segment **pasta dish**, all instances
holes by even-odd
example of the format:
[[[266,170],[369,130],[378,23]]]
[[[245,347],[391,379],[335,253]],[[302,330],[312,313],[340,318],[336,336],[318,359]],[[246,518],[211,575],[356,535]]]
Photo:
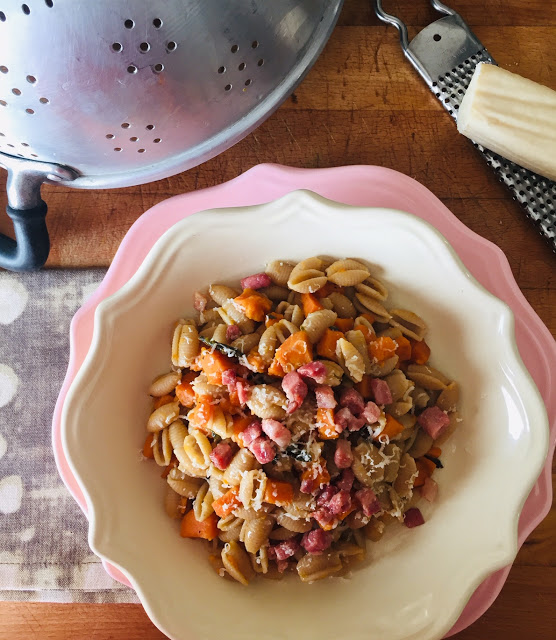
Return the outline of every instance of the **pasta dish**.
[[[155,379],[149,389],[153,404],[142,455],[160,465],[167,488],[165,508],[170,517],[180,521],[180,536],[205,540],[210,561],[219,575],[247,585],[257,575],[276,579],[291,571],[307,582],[348,572],[354,562],[364,559],[368,541],[379,542],[386,527],[398,522],[410,528],[425,524],[418,501],[434,502],[439,487],[433,476],[442,467],[440,447],[458,425],[458,384],[431,365],[425,322],[412,310],[387,307],[388,289],[362,260],[317,256],[294,263],[279,259],[268,263],[264,272],[242,278],[239,288],[217,283],[194,293],[195,318],[178,319],[173,332],[168,370]]]

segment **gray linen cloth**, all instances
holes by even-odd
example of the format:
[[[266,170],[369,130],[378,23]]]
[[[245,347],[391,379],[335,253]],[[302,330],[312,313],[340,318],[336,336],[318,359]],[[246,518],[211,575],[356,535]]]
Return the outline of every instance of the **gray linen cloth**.
[[[63,602],[137,602],[137,597],[133,591],[110,578],[87,545],[87,520],[58,476],[51,445],[51,421],[56,400],[65,375],[69,356],[69,327],[72,316],[100,283],[105,273],[105,269],[65,270],[56,269],[24,274],[0,272],[0,600],[31,600]]]

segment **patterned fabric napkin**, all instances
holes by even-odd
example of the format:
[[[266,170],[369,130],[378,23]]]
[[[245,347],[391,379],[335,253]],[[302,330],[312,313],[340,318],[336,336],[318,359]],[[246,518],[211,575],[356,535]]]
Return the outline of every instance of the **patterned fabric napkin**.
[[[105,273],[103,269],[57,270],[22,274],[0,272],[0,600],[32,600],[66,602],[137,602],[137,597],[133,591],[110,578],[87,545],[87,521],[58,476],[51,446],[51,420],[57,396],[62,384],[69,358],[69,327],[72,316],[100,283]]]

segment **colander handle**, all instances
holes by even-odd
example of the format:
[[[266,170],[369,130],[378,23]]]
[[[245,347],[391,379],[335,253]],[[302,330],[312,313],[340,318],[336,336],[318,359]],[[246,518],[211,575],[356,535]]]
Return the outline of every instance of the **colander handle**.
[[[8,171],[7,189],[8,203],[6,210],[13,223],[15,235],[15,240],[0,233],[0,267],[14,271],[26,271],[38,269],[45,264],[50,250],[50,242],[46,222],[47,205],[40,197],[41,184],[46,181],[57,182],[76,179],[77,175],[72,169],[54,164],[15,157],[0,153],[0,165]]]
[[[14,209],[8,205],[6,210],[13,223],[15,235],[15,240],[0,233],[0,267],[14,271],[26,271],[38,269],[45,264],[50,250],[50,241],[45,219],[47,211],[47,205],[42,200],[40,205],[32,209],[22,210]]]

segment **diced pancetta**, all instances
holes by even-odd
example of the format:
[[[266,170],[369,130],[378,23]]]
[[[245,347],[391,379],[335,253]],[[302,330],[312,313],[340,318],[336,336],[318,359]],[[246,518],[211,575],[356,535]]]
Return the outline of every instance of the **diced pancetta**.
[[[348,439],[343,438],[339,438],[336,443],[336,448],[334,456],[334,462],[339,469],[346,469],[350,467],[353,461],[353,455],[351,451],[351,444]]]
[[[251,384],[245,380],[240,378],[236,383],[236,390],[240,404],[243,405],[246,403],[249,398],[251,388]]]
[[[450,419],[448,415],[437,406],[433,406],[425,409],[419,416],[417,420],[418,423],[422,428],[433,440],[437,439],[450,423]]]
[[[228,325],[226,329],[226,339],[230,342],[234,341],[242,335],[241,329],[236,325]]]
[[[351,506],[351,500],[350,491],[342,490],[337,493],[331,498],[326,506],[332,514],[337,515],[343,514],[347,512]]]
[[[294,555],[300,548],[300,543],[294,538],[290,538],[292,539],[285,540],[276,545],[270,546],[268,549],[268,554],[271,559],[275,559],[279,561],[286,560]]]
[[[421,488],[421,494],[427,501],[432,503],[436,498],[438,491],[438,486],[436,482],[431,478],[427,477],[424,482],[423,486]]]
[[[387,382],[379,378],[372,378],[370,381],[370,385],[376,404],[380,405],[384,405],[392,403],[392,397],[390,389]]]
[[[337,404],[332,387],[325,385],[321,385],[316,387],[314,391],[318,408],[329,409],[336,408]]]
[[[251,442],[251,443],[248,447],[260,464],[266,464],[270,462],[275,458],[276,452],[274,445],[271,441],[264,437],[260,436]]]
[[[362,396],[356,389],[352,388],[347,388],[341,393],[339,402],[340,406],[348,408],[354,416],[360,416],[363,411],[365,407],[365,403]]]
[[[381,510],[380,503],[374,491],[370,488],[363,488],[355,493],[355,497],[361,506],[362,510],[365,515],[369,517]]]
[[[260,420],[253,420],[241,433],[241,439],[244,446],[247,447],[262,434],[262,426]]]
[[[325,506],[329,501],[339,490],[336,486],[329,485],[323,489],[318,495],[316,499],[316,505],[319,507]]]
[[[342,471],[342,473],[340,477],[335,483],[339,490],[345,490],[350,491],[353,485],[355,477],[353,472],[351,468],[347,468]]]
[[[208,299],[205,295],[198,291],[194,291],[194,308],[201,313],[205,310],[208,303]]]
[[[308,390],[307,386],[297,371],[293,371],[285,375],[282,381],[282,387],[288,399],[288,404],[286,410],[289,415],[300,407],[307,394]]]
[[[308,532],[304,534],[300,545],[309,553],[316,555],[320,554],[326,550],[332,544],[332,536],[330,533],[319,528]]]
[[[262,429],[267,436],[272,440],[281,448],[285,448],[290,444],[291,438],[291,431],[279,421],[274,419],[262,419]]]
[[[210,454],[210,459],[213,463],[218,469],[223,470],[227,468],[230,463],[233,456],[233,451],[231,446],[227,443],[221,442],[214,448]]]
[[[247,289],[247,288],[255,290],[262,288],[271,286],[272,282],[271,278],[265,273],[258,273],[246,277],[241,280],[241,285],[243,289]]]
[[[378,421],[381,414],[380,408],[372,401],[368,401],[366,404],[362,414],[368,424],[372,424]]]
[[[404,515],[404,522],[405,526],[409,528],[413,528],[424,524],[425,521],[420,510],[414,507],[409,509]]]
[[[334,419],[337,429],[340,433],[346,429],[350,431],[359,431],[366,423],[365,417],[357,417],[352,414],[348,407],[344,407],[337,412],[336,411]]]
[[[301,366],[297,371],[301,376],[309,378],[313,380],[318,384],[323,384],[327,377],[327,370],[324,364],[320,361],[313,361]]]

